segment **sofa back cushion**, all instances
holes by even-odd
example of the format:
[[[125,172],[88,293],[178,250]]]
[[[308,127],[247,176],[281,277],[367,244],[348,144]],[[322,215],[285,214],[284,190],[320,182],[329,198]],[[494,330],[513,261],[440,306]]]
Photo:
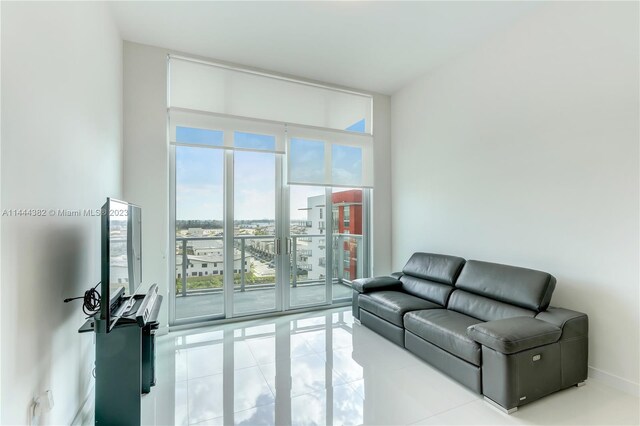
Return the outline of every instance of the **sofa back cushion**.
[[[471,260],[466,262],[455,284],[457,288],[482,296],[537,312],[544,311],[549,305],[555,286],[556,281],[553,276],[545,272],[511,266]]]
[[[454,284],[465,262],[464,258],[439,254],[423,253],[418,252],[413,254],[403,269],[403,275],[409,275],[426,280],[437,282],[450,285]]]
[[[409,260],[403,269],[403,275],[400,279],[403,284],[403,290],[410,294],[439,304],[445,306],[450,295],[454,289],[453,285],[459,274],[464,264],[465,260],[459,257],[436,254],[424,253],[414,253]]]
[[[455,311],[478,319],[484,321],[490,321],[515,317],[535,317],[536,311],[526,309],[479,295],[456,289],[451,295],[448,302],[447,309]]]
[[[446,306],[448,298],[455,288],[451,285],[444,284],[415,277],[408,275],[404,275],[399,279],[403,283],[402,287],[403,291],[412,295],[438,304],[444,306]]]

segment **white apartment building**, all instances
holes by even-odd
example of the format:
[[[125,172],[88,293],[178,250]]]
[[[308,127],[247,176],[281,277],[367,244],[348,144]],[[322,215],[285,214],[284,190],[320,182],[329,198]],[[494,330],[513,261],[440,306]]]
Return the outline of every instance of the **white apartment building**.
[[[186,246],[187,257],[188,261],[186,273],[187,277],[197,277],[224,274],[224,255],[222,238],[211,240],[188,240]],[[242,269],[242,255],[239,249],[234,249],[234,273],[240,273]],[[177,254],[176,259],[176,278],[181,279],[183,272],[183,258],[182,254]],[[245,252],[244,265],[245,274],[249,272],[252,262],[252,256]],[[200,228],[189,229],[189,234],[202,235]]]
[[[300,237],[296,238],[296,267],[300,270],[307,270],[307,276],[309,280],[317,280],[324,279],[326,275],[325,263],[326,259],[326,226],[327,214],[324,194],[307,198],[307,233],[311,237]]]
[[[188,263],[186,273],[187,277],[198,277],[216,275],[223,275],[224,271],[223,256],[221,252],[216,254],[196,255],[187,255]],[[240,251],[236,249],[234,252],[234,273],[240,273],[242,270],[242,260]],[[176,255],[176,277],[181,280],[182,276],[183,255]],[[252,256],[245,256],[244,263],[244,270],[246,274],[250,271],[252,260]]]

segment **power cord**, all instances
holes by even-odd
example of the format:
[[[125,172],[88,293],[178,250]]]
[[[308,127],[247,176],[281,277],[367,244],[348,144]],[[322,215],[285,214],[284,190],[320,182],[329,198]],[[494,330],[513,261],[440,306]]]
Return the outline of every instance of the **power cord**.
[[[91,316],[100,310],[100,293],[96,289],[102,282],[98,282],[94,287],[86,291],[83,296],[76,297],[64,299],[64,303],[79,299],[83,299],[83,311],[87,316]]]

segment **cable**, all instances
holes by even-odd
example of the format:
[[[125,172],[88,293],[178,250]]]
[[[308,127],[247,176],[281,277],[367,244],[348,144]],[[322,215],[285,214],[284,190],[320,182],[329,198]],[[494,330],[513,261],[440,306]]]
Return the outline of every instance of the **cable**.
[[[102,282],[98,282],[95,286],[85,292],[83,296],[64,299],[64,303],[79,299],[83,299],[83,311],[87,316],[91,316],[100,310],[100,293],[96,289]]]

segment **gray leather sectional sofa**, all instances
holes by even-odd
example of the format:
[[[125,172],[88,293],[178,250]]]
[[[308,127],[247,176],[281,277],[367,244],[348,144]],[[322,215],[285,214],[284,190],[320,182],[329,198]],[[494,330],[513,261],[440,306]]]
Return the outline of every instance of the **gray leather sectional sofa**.
[[[584,384],[587,377],[588,345],[588,316],[583,313],[549,306],[556,282],[552,275],[540,271],[437,254],[414,253],[401,272],[381,277],[354,280],[353,314],[362,324],[408,350],[473,390],[484,395],[487,401],[510,413],[520,406],[567,387]]]

